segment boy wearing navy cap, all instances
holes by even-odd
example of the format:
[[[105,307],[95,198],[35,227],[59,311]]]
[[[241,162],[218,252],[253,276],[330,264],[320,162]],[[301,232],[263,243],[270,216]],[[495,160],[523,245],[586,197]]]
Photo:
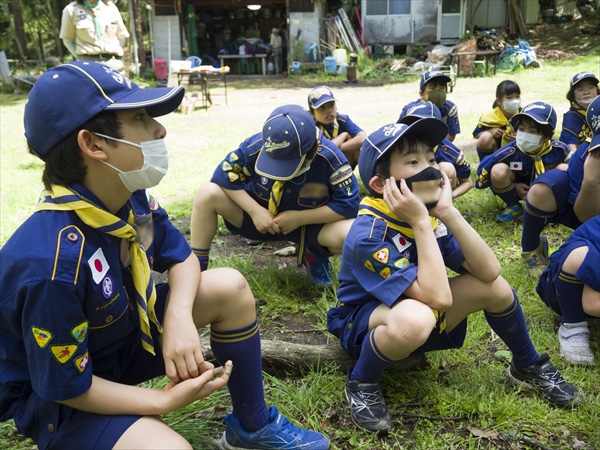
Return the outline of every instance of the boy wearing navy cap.
[[[216,233],[218,216],[222,216],[228,229],[233,233],[254,240],[277,240],[290,241],[299,246],[298,264],[306,265],[310,282],[319,287],[330,285],[332,276],[329,257],[334,254],[340,254],[345,236],[358,210],[359,198],[358,183],[344,154],[318,130],[309,112],[297,105],[286,105],[275,109],[264,124],[262,131],[248,138],[235,150],[229,153],[216,169],[210,182],[200,187],[195,195],[191,220],[191,242],[194,253],[198,256],[202,271],[208,267],[210,245]]]
[[[449,179],[453,199],[465,194],[473,187],[473,182],[471,178],[471,167],[462,150],[452,143],[448,138],[444,138],[441,143],[434,148],[435,159],[438,164],[441,171],[445,172]],[[435,118],[442,121],[438,107],[428,101],[416,101],[406,105],[403,109],[399,119],[397,123],[403,123],[409,125],[422,118]]]
[[[457,106],[451,101],[446,99],[447,93],[447,83],[451,82],[450,77],[440,71],[431,70],[424,73],[420,80],[419,101],[430,101],[439,108],[443,120],[448,127],[448,133],[447,137],[450,141],[454,141],[456,135],[460,133],[460,126]],[[400,113],[400,117],[406,114],[404,110]]]
[[[547,238],[541,234],[548,223],[558,223],[575,230],[583,223],[600,213],[600,95],[591,102],[586,112],[586,126],[591,132],[591,137],[587,138],[569,158],[567,171],[555,170],[548,171],[535,179],[527,193],[524,210],[522,240],[522,256],[532,274],[537,278],[548,265],[548,247]]]
[[[184,95],[183,87],[142,89],[109,66],[94,62],[78,61],[52,68],[39,78],[29,95],[24,114],[25,134],[30,151],[44,161],[43,182],[46,188],[34,212],[0,250],[0,280],[2,287],[0,323],[0,421],[13,419],[17,428],[41,448],[192,448],[188,442],[156,416],[181,408],[228,384],[234,408],[220,442],[221,448],[289,448],[289,444],[325,450],[330,442],[319,433],[300,429],[265,404],[262,383],[260,340],[252,292],[240,272],[225,268],[204,273],[201,281],[197,261],[183,235],[169,222],[167,213],[146,190],[157,185],[168,170],[168,156],[164,140],[167,131],[155,118],[177,109]],[[211,324],[211,348],[222,369],[204,360],[197,329]],[[166,374],[171,381],[162,389],[141,388],[135,385]],[[154,284],[151,271],[168,272],[168,283]]]
[[[451,191],[447,176],[439,171],[433,157],[433,149],[447,134],[446,124],[434,118],[422,118],[411,125],[399,124],[386,125],[368,136],[362,148],[358,166],[362,180],[373,195],[363,199],[359,212],[345,240],[339,276],[338,305],[328,311],[327,329],[340,339],[341,345],[356,362],[348,368],[345,393],[350,404],[353,422],[369,431],[386,431],[392,427],[392,419],[383,397],[379,381],[384,370],[410,354],[461,347],[465,338],[468,315],[482,310],[492,329],[501,337],[514,355],[507,374],[513,382],[535,389],[557,406],[570,407],[578,405],[582,400],[577,390],[565,381],[546,355],[539,355],[532,344],[517,296],[500,274],[500,266],[493,252],[453,205]],[[459,274],[449,280],[446,266]]]
[[[570,88],[566,95],[567,100],[570,102],[570,108],[563,116],[562,129],[559,140],[567,145],[572,153],[590,136],[590,129],[586,120],[586,110],[594,99],[600,95],[599,79],[593,74],[589,72],[580,72],[574,75],[570,83]]]
[[[542,102],[535,102],[526,106],[511,118],[511,124],[516,131],[516,140],[504,146],[484,158],[480,163],[477,170],[476,188],[482,189],[490,187],[495,195],[499,196],[506,204],[503,212],[496,217],[497,222],[512,222],[523,214],[523,208],[520,201],[525,198],[532,182],[539,176],[552,169],[566,170],[570,152],[564,143],[552,140],[557,121],[555,109],[549,104]]]
[[[338,113],[337,108],[336,99],[333,95],[332,91],[327,86],[317,86],[311,92],[308,97],[309,112],[313,116],[317,126],[329,140],[330,140],[344,153],[353,169],[357,166],[358,156],[363,142],[366,136],[365,132],[352,121],[348,115]]]

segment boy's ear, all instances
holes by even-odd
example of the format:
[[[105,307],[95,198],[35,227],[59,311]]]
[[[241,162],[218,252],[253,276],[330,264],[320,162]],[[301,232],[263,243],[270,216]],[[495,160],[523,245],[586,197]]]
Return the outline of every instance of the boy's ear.
[[[369,187],[370,187],[372,191],[376,192],[378,194],[382,195],[385,184],[385,180],[382,176],[374,175],[369,182]]]
[[[87,130],[83,129],[78,132],[77,139],[80,149],[86,158],[87,157],[96,160],[106,160],[108,157],[104,149],[105,145],[108,145],[105,140],[99,137]]]

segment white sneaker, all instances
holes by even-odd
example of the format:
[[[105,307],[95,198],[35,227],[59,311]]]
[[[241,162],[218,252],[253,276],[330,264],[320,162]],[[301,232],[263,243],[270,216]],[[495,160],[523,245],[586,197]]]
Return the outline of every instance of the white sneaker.
[[[566,361],[572,364],[579,365],[594,365],[595,361],[594,356],[590,348],[589,341],[589,331],[587,321],[576,323],[570,323],[562,324],[559,329],[558,336],[560,345],[561,357]]]

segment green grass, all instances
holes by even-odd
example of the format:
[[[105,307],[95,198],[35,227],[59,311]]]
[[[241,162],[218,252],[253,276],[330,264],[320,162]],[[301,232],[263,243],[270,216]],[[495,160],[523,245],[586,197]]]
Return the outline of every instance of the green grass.
[[[384,374],[383,383],[397,426],[386,438],[364,433],[352,425],[343,392],[344,370],[330,365],[265,376],[265,391],[268,404],[274,404],[297,423],[321,430],[329,436],[336,449],[482,449],[535,448],[522,442],[524,438],[533,439],[552,449],[573,448],[583,441],[582,449],[600,447],[600,369],[572,367],[559,360],[556,332],[559,319],[541,303],[535,292],[535,280],[528,275],[520,258],[521,224],[498,224],[493,221],[502,203],[488,191],[473,190],[457,200],[457,206],[493,249],[502,265],[502,273],[519,295],[536,349],[549,354],[562,373],[584,393],[587,403],[573,412],[553,408],[531,393],[514,388],[506,379],[506,348],[500,340],[494,340],[482,314],[475,314],[469,320],[467,340],[462,350],[436,352],[427,356],[430,368],[419,372],[402,372],[391,370]],[[230,87],[230,107],[197,111],[189,116],[177,113],[159,119],[167,128],[171,159],[169,173],[154,192],[176,224],[185,224],[191,209],[191,200],[196,189],[208,179],[226,152],[236,148],[243,139],[259,130],[266,115],[252,112],[236,120],[237,106],[254,86]],[[23,135],[22,118],[25,97],[0,92],[0,246],[31,212],[41,189],[41,162],[27,153]],[[571,76],[582,70],[598,70],[600,58],[596,55],[543,65],[541,70],[524,69],[483,79],[460,78],[454,92],[448,95],[459,107],[462,130],[460,138],[467,140],[480,114],[491,107],[496,85],[504,79],[514,79],[522,88],[523,104],[542,99],[563,110],[568,106],[565,96]],[[293,268],[280,269],[275,262],[256,264],[253,257],[228,256],[217,259],[215,265],[235,267],[246,276],[255,294],[262,324],[286,315],[304,314],[314,319],[315,328],[324,329],[326,310],[335,303],[334,291],[318,291],[309,285],[302,273]],[[226,389],[162,418],[198,448],[214,448],[214,442],[222,432],[221,418],[230,411],[231,404]],[[360,101],[340,105],[340,112],[346,112],[368,132],[396,119],[402,105],[416,98],[418,83],[408,78],[404,84],[386,84],[372,88],[374,94],[388,99],[372,115],[360,115]],[[265,98],[266,103],[304,103],[308,89],[278,84],[271,87],[274,98]],[[34,449],[32,442],[19,435],[10,421],[0,425],[0,449]],[[556,250],[571,231],[557,225],[546,230],[551,251]],[[594,352],[600,359],[600,325],[596,320],[592,327]],[[474,98],[478,99],[478,108],[460,107]],[[159,379],[146,384],[160,389],[165,380]],[[326,83],[329,79],[315,75],[314,83]],[[484,430],[489,439],[477,437]],[[334,268],[339,268],[339,259],[334,259]],[[225,117],[221,120],[220,111],[226,111]]]

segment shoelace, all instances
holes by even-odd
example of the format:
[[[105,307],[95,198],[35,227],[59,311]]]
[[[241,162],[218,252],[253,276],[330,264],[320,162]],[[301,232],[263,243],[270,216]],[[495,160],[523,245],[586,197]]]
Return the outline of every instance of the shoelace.
[[[375,406],[383,405],[384,403],[383,398],[380,391],[378,390],[375,392],[367,392],[363,391],[358,399],[353,397],[354,400],[358,400],[356,403],[357,406],[363,409],[368,408]]]

